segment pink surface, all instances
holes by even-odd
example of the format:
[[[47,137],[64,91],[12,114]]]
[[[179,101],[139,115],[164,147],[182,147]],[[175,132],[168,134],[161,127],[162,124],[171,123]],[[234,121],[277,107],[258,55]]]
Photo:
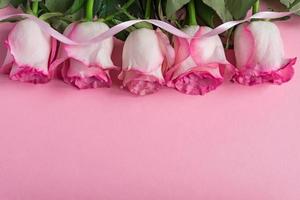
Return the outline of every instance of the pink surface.
[[[121,200],[141,199],[146,200],[197,200],[201,199],[210,200],[298,200],[300,196],[300,78],[299,62],[296,66],[296,75],[290,83],[280,86],[263,86],[247,87],[228,83],[206,96],[187,96],[170,89],[164,89],[153,95],[144,97],[135,97],[115,86],[111,89],[100,89],[80,91],[56,80],[46,85],[34,85],[10,81],[5,74],[0,76],[0,200],[7,200],[98,200],[102,199]],[[300,56],[300,17],[294,17],[287,23],[279,22],[288,57]]]

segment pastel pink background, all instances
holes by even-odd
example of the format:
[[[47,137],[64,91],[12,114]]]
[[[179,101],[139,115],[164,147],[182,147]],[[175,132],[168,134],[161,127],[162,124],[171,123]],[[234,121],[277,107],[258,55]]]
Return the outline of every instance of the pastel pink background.
[[[135,97],[115,86],[111,89],[84,90],[80,91],[57,80],[45,85],[33,85],[11,81],[4,75],[0,75],[0,200],[133,200],[137,199],[148,200],[200,200],[300,200],[300,70],[299,62],[296,66],[297,73],[291,82],[282,86],[266,86],[246,87],[227,83],[217,90],[205,96],[187,96],[169,89],[164,89],[154,95],[143,97]],[[288,22],[279,22],[288,57],[300,56],[300,17],[294,17]]]

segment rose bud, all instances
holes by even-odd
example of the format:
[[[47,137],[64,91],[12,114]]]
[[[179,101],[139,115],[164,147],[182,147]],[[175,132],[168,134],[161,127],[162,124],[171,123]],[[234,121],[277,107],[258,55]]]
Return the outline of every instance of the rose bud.
[[[169,42],[169,39],[159,30],[154,30],[143,28],[131,32],[126,40],[124,45],[123,54],[122,71],[119,77],[123,82],[123,86],[128,89],[132,93],[138,95],[144,95],[153,93],[157,91],[165,83],[163,75],[163,70],[174,63],[174,51]]]
[[[223,81],[223,76],[226,65],[229,65],[225,55],[223,46],[219,36],[205,37],[200,37],[212,29],[205,27],[201,27],[194,25],[196,26],[189,26],[182,31],[195,38],[191,39],[187,39],[174,36],[175,58],[175,64],[166,72],[167,85],[174,88],[180,92],[191,95],[203,95],[217,88]]]
[[[290,59],[284,58],[284,51],[283,42],[278,28],[274,23],[263,21],[254,21],[256,22],[246,23],[239,25],[235,33],[234,39],[234,43],[236,62],[236,72],[232,79],[235,82],[246,85],[252,85],[266,83],[281,84],[290,80],[294,73],[293,65],[296,63],[296,58]]]
[[[62,44],[59,51],[59,55],[57,59],[63,59],[64,61],[61,65],[61,74],[64,81],[69,84],[73,85],[78,88],[82,89],[104,87],[111,87],[111,80],[109,74],[109,69],[115,68],[111,58],[113,49],[113,38],[111,37],[100,42],[96,42],[91,44],[77,45],[70,45]],[[101,22],[83,22],[79,23],[73,23],[65,30],[64,35],[73,40],[77,42],[84,42],[89,40],[108,30],[110,28],[107,25]]]
[[[18,80],[23,82],[40,83],[44,83],[49,81],[51,77],[50,72],[48,68],[54,57],[56,49],[56,40],[52,39],[51,36],[42,30],[37,23],[29,19],[25,19],[16,23],[14,27],[10,32],[6,41],[6,43],[8,50],[6,57],[2,66],[5,70],[1,70],[8,72],[11,79],[14,80]]]

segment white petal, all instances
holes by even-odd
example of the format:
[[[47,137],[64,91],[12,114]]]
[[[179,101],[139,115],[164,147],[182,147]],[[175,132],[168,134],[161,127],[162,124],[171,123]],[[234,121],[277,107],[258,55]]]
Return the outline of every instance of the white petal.
[[[256,66],[255,55],[255,43],[254,38],[249,28],[249,24],[248,23],[244,23],[244,24],[239,25],[236,30],[234,36],[234,51],[236,59],[236,66],[239,68],[254,67]]]
[[[51,40],[49,35],[43,32],[37,24],[31,20],[27,19],[19,22],[16,25],[9,35],[8,43],[10,48],[11,53],[14,57],[15,61],[18,65],[27,66],[37,68],[45,73],[48,73],[48,63],[51,50]]]
[[[262,68],[266,70],[273,69],[275,70],[279,68],[283,65],[284,59],[284,51],[283,44],[279,29],[278,28],[274,23],[262,21],[258,21],[256,22],[252,22],[249,27],[255,39],[256,51],[256,58],[258,63]]]
[[[97,43],[88,45],[72,46],[66,46],[66,49],[69,56],[75,59],[79,60],[88,66],[93,65],[97,65],[103,68],[109,68],[113,66],[111,58],[112,53],[113,49],[113,39],[112,37]],[[66,33],[72,39],[79,42],[83,42],[89,40],[106,31],[110,28],[107,25],[101,22],[81,22],[83,23],[76,24],[71,31],[67,31]]]
[[[210,31],[212,29],[208,27],[200,27],[200,30],[194,36],[202,38],[196,38],[191,40],[191,52],[192,56],[195,60],[198,65],[203,65],[213,63],[219,63],[225,64],[229,63],[227,62],[225,54],[223,45],[219,36],[206,37],[201,37],[202,35]]]
[[[159,41],[156,34],[154,30],[143,28],[144,29],[139,29],[132,32],[130,34],[126,40],[124,45],[123,54],[123,69],[126,70],[135,69],[144,72],[149,72],[156,71],[161,68],[164,58],[162,51],[161,52]]]

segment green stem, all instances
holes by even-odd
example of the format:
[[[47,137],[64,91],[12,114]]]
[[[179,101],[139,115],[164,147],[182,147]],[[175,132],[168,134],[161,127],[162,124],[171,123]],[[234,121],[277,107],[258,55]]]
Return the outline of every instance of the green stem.
[[[260,8],[260,2],[261,1],[257,0],[256,1],[253,6],[252,11],[252,13],[253,15],[259,12]]]
[[[86,11],[86,18],[88,21],[92,21],[94,17],[93,11],[94,7],[94,0],[87,0]]]
[[[151,15],[151,0],[147,0],[146,3],[145,18],[146,19],[150,19]]]
[[[188,13],[189,19],[188,17],[189,21],[189,25],[196,25],[198,24],[197,21],[196,15],[195,2],[194,0],[191,0],[188,5]]]
[[[38,16],[38,12],[39,2],[40,1],[36,0],[34,1],[33,2],[32,7],[32,11],[35,16]]]

